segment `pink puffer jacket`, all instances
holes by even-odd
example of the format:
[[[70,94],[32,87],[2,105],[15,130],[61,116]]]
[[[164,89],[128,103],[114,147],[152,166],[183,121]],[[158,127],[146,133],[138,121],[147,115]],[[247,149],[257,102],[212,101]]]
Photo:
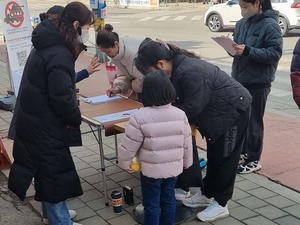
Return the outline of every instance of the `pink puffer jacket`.
[[[120,167],[127,170],[130,166],[132,160],[136,155],[140,162],[143,175],[156,179],[174,177],[182,173],[183,167],[188,169],[192,164],[192,146],[191,129],[186,116],[183,111],[169,104],[169,105],[154,107],[146,107],[139,110],[131,117],[127,126],[121,143],[119,147],[119,154],[118,158]]]

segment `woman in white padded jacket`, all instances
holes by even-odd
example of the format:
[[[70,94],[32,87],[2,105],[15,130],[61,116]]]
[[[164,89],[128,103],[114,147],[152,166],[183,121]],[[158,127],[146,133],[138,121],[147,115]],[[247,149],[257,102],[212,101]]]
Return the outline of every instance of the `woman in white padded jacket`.
[[[139,46],[144,39],[140,38],[126,36],[124,37],[119,37],[117,33],[113,31],[113,26],[109,24],[106,24],[104,29],[98,32],[96,40],[97,45],[101,51],[111,58],[113,63],[117,66],[117,71],[116,78],[113,83],[113,87],[109,88],[107,91],[107,96],[113,96],[120,93],[126,93],[130,89],[136,92],[139,96],[142,91],[144,75],[137,70],[135,66],[135,59]]]

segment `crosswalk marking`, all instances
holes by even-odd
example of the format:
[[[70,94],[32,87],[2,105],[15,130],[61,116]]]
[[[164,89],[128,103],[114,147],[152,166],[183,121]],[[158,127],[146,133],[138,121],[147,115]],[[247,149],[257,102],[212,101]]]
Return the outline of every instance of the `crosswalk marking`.
[[[171,16],[163,16],[157,19],[155,20],[158,21],[163,21],[169,18]]]
[[[204,16],[200,15],[201,16],[198,15],[196,16],[195,16],[190,20],[202,20],[200,19]]]
[[[178,16],[174,19],[173,20],[179,21],[177,20],[182,20],[187,16]]]
[[[155,17],[145,17],[139,20],[140,21],[147,21]]]

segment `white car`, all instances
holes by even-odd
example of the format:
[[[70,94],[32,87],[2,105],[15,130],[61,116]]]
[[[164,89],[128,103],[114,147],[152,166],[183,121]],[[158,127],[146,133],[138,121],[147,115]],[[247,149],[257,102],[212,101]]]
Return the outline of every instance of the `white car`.
[[[225,28],[234,28],[237,21],[242,18],[241,11],[238,0],[229,0],[227,2],[211,6],[212,7],[208,8],[204,16],[204,23],[211,31],[216,32],[220,31]],[[300,28],[300,0],[271,0],[273,9],[278,10],[279,12],[279,20],[278,22],[284,36],[292,29],[296,28]]]

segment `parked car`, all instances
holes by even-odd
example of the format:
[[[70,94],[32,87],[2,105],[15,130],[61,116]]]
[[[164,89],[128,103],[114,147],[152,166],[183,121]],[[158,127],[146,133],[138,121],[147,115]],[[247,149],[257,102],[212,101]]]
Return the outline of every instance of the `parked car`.
[[[204,24],[213,32],[218,32],[226,28],[234,28],[237,21],[242,18],[241,11],[238,0],[229,0],[227,2],[211,6],[212,7],[208,8],[204,16]],[[300,0],[271,0],[273,9],[278,10],[279,12],[279,18],[278,22],[282,32],[283,36],[284,36],[291,30],[296,28],[300,28]]]

